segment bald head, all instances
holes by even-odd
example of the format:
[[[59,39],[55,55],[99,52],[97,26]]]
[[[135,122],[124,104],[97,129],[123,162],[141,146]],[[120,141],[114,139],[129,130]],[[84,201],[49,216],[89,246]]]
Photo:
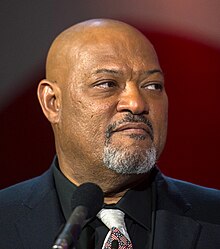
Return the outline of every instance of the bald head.
[[[94,19],[79,23],[69,28],[61,33],[54,41],[49,51],[47,59],[46,68],[46,76],[48,80],[58,82],[65,82],[68,78],[69,72],[74,66],[77,60],[77,55],[85,48],[91,44],[98,46],[106,45],[106,43],[119,42],[123,39],[122,46],[136,46],[135,42],[136,43],[145,43],[155,54],[154,56],[156,57],[153,47],[147,38],[139,31],[133,27],[123,22],[109,19]]]

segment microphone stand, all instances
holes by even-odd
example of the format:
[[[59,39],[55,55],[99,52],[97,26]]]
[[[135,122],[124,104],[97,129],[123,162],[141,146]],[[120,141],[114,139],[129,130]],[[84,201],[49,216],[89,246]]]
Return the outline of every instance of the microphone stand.
[[[73,249],[73,245],[75,249],[75,247],[77,240],[81,232],[83,224],[86,219],[88,213],[88,209],[86,207],[82,206],[79,206],[75,208],[67,222],[62,231],[57,238],[52,248],[53,249]]]

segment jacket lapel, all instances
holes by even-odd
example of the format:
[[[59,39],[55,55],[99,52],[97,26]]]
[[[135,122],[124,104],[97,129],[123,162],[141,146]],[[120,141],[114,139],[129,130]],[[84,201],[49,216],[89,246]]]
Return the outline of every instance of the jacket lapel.
[[[182,195],[179,190],[172,181],[165,177],[159,172],[157,176],[156,184],[157,198],[157,206],[155,214],[155,225],[154,232],[155,230],[154,243],[154,249],[165,249],[163,248],[172,249],[191,249],[195,248],[198,237],[201,229],[201,225],[196,221],[190,217],[187,217],[187,213],[191,211],[191,205]]]
[[[24,214],[16,221],[16,225],[18,232],[23,244],[25,249],[51,248],[55,238],[58,233],[60,227],[64,221],[64,218],[62,214],[55,188],[54,187],[51,170],[49,171],[39,178],[39,179],[30,189],[30,193],[27,199],[23,202],[24,208]]]
[[[154,245],[153,249],[165,249],[163,248],[170,249],[190,249],[194,248],[199,234],[200,228],[200,224],[190,218],[178,215],[175,215],[165,210],[158,210],[156,214],[155,230]]]

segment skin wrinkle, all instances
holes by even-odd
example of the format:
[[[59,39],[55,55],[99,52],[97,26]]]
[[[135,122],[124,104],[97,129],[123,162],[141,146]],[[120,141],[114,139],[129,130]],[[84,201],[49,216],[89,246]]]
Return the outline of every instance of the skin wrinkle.
[[[127,189],[148,178],[148,173],[138,174],[120,174],[106,167],[103,161],[103,153],[109,133],[112,148],[126,150],[127,155],[140,151],[142,158],[146,151],[153,147],[156,151],[156,158],[158,159],[163,149],[166,140],[167,120],[167,111],[168,103],[164,85],[162,72],[154,48],[144,35],[134,28],[124,23],[112,20],[101,19],[87,21],[73,26],[59,35],[55,40],[49,50],[46,67],[46,80],[41,81],[38,88],[38,96],[45,115],[51,123],[54,133],[56,149],[61,170],[68,179],[77,185],[87,182],[94,182],[102,188],[106,195],[112,197],[106,199],[107,202],[113,202],[122,196]],[[128,135],[120,131],[114,133],[113,127],[119,125],[130,114],[135,120],[130,122],[141,122],[148,126],[149,134],[144,135],[133,132]],[[148,89],[148,85],[154,82],[162,86],[161,90]],[[105,82],[110,80],[116,84],[110,87]],[[43,91],[46,86],[51,89],[50,94]],[[57,108],[50,108],[49,101]]]

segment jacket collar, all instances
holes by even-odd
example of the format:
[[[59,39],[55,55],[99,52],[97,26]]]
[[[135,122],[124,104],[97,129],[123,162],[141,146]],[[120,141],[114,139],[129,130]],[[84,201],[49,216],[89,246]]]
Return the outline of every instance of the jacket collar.
[[[188,249],[195,248],[198,237],[201,229],[201,225],[196,221],[189,216],[190,212],[192,208],[190,203],[188,201],[182,194],[178,188],[170,178],[166,177],[159,172],[157,173],[156,180],[157,202],[157,206],[155,214],[155,225],[154,229],[155,233],[154,240],[154,249],[162,249],[166,248],[173,249],[179,248],[180,249]]]
[[[29,185],[29,193],[26,198],[23,202],[23,213],[20,217],[16,222],[16,226],[24,246],[24,248],[30,249],[43,248],[51,248],[55,238],[64,220],[58,200],[56,191],[54,187],[54,184],[51,167],[48,171],[41,176],[37,178],[34,182]]]

